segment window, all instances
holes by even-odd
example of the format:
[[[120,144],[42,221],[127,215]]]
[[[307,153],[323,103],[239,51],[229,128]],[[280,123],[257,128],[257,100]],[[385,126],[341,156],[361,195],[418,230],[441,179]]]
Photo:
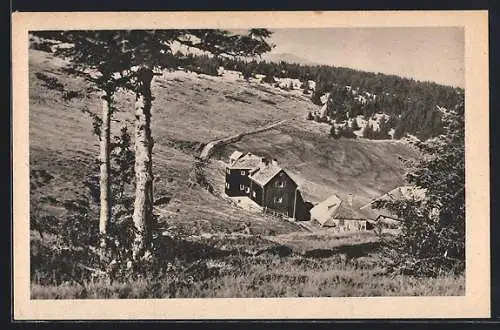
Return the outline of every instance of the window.
[[[227,181],[226,183],[226,188],[229,188],[230,186],[230,185]]]
[[[226,173],[229,174],[230,174],[230,169],[228,168],[226,168]]]
[[[245,190],[245,186],[242,184],[240,184],[240,190],[243,191]]]
[[[250,192],[250,188],[248,186],[245,190],[246,193],[249,193]]]
[[[283,181],[278,181],[277,180],[276,185],[278,188],[282,188],[285,187],[285,182]]]
[[[252,191],[252,195],[255,199],[256,195],[256,191]]]
[[[274,200],[274,202],[278,204],[283,202],[283,198],[281,197],[275,197]]]
[[[241,173],[242,176],[245,176],[246,175],[246,171],[242,170]]]

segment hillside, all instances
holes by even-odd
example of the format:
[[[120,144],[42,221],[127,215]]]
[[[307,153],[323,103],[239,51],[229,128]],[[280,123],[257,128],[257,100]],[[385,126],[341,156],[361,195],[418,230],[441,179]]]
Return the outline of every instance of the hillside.
[[[178,148],[178,144],[196,145],[251,129],[282,119],[291,119],[288,123],[276,129],[244,138],[226,149],[236,148],[278,158],[282,165],[293,171],[315,202],[323,199],[333,192],[341,194],[349,192],[359,196],[362,202],[381,194],[403,183],[403,172],[397,156],[410,157],[411,153],[403,143],[362,140],[328,139],[328,125],[320,125],[304,120],[304,114],[315,106],[299,93],[293,93],[236,78],[214,77],[176,71],[166,73],[154,81],[153,92],[156,98],[153,108],[153,132],[155,139],[154,158],[157,193],[169,193],[174,195],[188,207],[188,203],[213,198],[202,191],[186,192],[180,179],[188,173],[193,159],[193,151],[184,152]],[[39,72],[57,78],[66,90],[80,90],[86,85],[82,80],[69,76],[61,71],[62,62],[47,53],[30,50],[30,122],[31,164],[33,169],[46,166],[48,161],[53,166],[64,166],[67,161],[91,161],[97,154],[97,138],[92,135],[92,125],[90,117],[82,113],[79,108],[85,107],[92,112],[99,113],[98,95],[64,102],[59,91],[49,89],[35,74]],[[129,107],[134,95],[121,92],[117,108]],[[82,181],[78,177],[89,173],[72,167],[74,177],[71,181]],[[117,113],[116,119],[132,120],[132,111]]]
[[[244,61],[228,58],[220,59],[199,57],[189,59],[185,64],[196,64],[201,72],[210,73],[212,67],[222,66],[227,69],[241,72],[248,77],[264,76],[267,82],[273,82],[278,78],[294,79],[302,83],[298,89],[303,90],[314,104],[321,106],[326,103],[326,114],[331,120],[335,119],[337,123],[361,115],[367,120],[374,115],[384,113],[390,117],[387,128],[394,131],[392,135],[395,139],[399,139],[409,134],[425,139],[439,135],[442,128],[440,113],[436,107],[452,109],[464,101],[464,89],[385,74],[363,71],[347,68],[328,65],[305,64],[292,58],[287,61]],[[369,138],[380,138],[377,136],[371,137],[368,133]]]
[[[240,131],[244,127],[255,127],[279,118],[283,115],[292,117],[300,111],[298,101],[256,90],[251,90],[243,86],[236,88],[232,82],[215,82],[207,77],[182,74],[178,76],[169,73],[157,79],[153,88],[156,100],[153,110],[155,196],[172,196],[172,201],[160,210],[162,220],[181,227],[188,232],[197,231],[211,232],[234,230],[250,220],[255,231],[265,233],[270,227],[277,232],[286,232],[297,230],[297,226],[285,222],[265,218],[233,207],[202,189],[189,187],[187,180],[197,151],[184,147]],[[30,142],[31,204],[43,213],[59,215],[65,210],[61,205],[62,201],[85,197],[87,189],[84,182],[97,173],[92,167],[98,154],[98,139],[93,133],[91,117],[81,111],[85,108],[99,115],[100,107],[99,95],[95,93],[81,99],[63,100],[64,92],[48,88],[45,82],[36,77],[40,72],[59,81],[67,91],[82,91],[87,85],[83,80],[65,74],[61,69],[62,61],[44,52],[30,50],[29,62],[30,86]],[[126,121],[132,120],[131,102],[134,95],[121,93],[118,99],[118,109],[130,109],[116,114],[115,118]],[[282,105],[283,111],[278,112],[276,107],[265,102],[271,97]],[[241,111],[242,105],[246,105],[246,109],[255,107],[256,111]],[[59,202],[49,202],[47,196],[52,197]],[[120,125],[114,125],[116,135]],[[128,124],[129,131],[133,132],[133,126]],[[241,98],[249,102],[237,101]]]
[[[235,75],[215,77],[181,71],[163,73],[153,81],[153,116],[155,199],[166,197],[165,201],[157,204],[154,211],[168,234],[162,233],[164,252],[173,268],[165,270],[165,277],[108,282],[104,279],[78,282],[66,280],[75,267],[51,249],[51,237],[41,236],[32,226],[30,243],[31,267],[31,299],[214,297],[272,297],[416,295],[461,295],[464,289],[464,277],[445,277],[428,280],[403,275],[392,278],[382,275],[385,267],[378,254],[379,238],[371,231],[338,235],[319,230],[310,233],[300,225],[270,216],[244,210],[218,195],[224,184],[224,164],[214,159],[205,168],[207,178],[214,186],[214,195],[198,185],[190,185],[193,166],[204,145],[213,140],[256,129],[268,124],[285,120],[283,124],[267,131],[244,137],[236,142],[216,151],[212,158],[223,159],[235,148],[278,159],[298,182],[307,200],[314,202],[320,201],[332,194],[355,193],[355,202],[360,204],[403,183],[403,171],[397,156],[412,157],[412,153],[405,144],[395,141],[381,141],[336,139],[328,138],[329,125],[306,121],[304,114],[316,107],[298,91],[286,91],[256,82],[247,82]],[[89,180],[97,174],[95,160],[98,153],[98,139],[93,133],[91,114],[99,114],[101,104],[98,93],[89,89],[90,85],[81,79],[67,74],[63,69],[64,62],[45,52],[29,50],[30,147],[31,219],[64,221],[73,220],[67,214],[75,211],[75,201],[87,201],[89,196]],[[120,92],[117,97],[117,112],[113,124],[115,135],[124,123],[132,131],[133,94]],[[97,219],[97,202],[91,202],[90,219]],[[74,234],[90,228],[73,228]]]
[[[242,139],[226,148],[225,152],[226,156],[235,149],[248,151],[272,158],[277,158],[281,165],[290,171],[307,197],[314,203],[322,201],[334,193],[342,197],[349,193],[353,194],[356,203],[363,204],[389,190],[402,184],[404,180],[399,157],[410,158],[414,155],[402,142],[390,141],[379,142],[360,139],[343,139],[335,140],[327,136],[328,125],[319,125],[315,123],[296,120],[264,133]]]

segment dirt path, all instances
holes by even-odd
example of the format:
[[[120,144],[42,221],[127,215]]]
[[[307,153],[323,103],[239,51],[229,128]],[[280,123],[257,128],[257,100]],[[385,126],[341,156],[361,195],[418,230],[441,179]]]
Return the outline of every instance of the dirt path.
[[[284,123],[288,120],[286,119],[255,129],[247,132],[240,133],[229,137],[211,141],[207,143],[201,152],[200,157],[203,161],[209,158],[213,152],[213,149],[216,147],[235,142],[241,139],[242,137],[266,131],[274,128]]]

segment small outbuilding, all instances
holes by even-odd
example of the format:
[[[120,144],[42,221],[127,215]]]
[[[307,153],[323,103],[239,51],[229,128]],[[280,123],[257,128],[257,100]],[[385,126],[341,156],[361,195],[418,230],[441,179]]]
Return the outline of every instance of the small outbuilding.
[[[336,195],[329,196],[329,198],[313,207],[310,212],[311,214],[311,220],[315,221],[324,227],[334,228],[339,231],[362,231],[374,228],[373,227],[372,223],[360,212],[353,207],[352,195],[349,195],[347,201],[342,200]]]
[[[235,163],[235,162],[243,156],[243,153],[237,150],[236,149],[229,157],[229,161],[231,165]]]
[[[387,228],[395,229],[400,227],[400,220],[396,214],[385,208],[375,208],[373,204],[377,201],[395,201],[408,199],[421,200],[425,197],[425,190],[411,186],[402,186],[396,188],[373,200],[359,209],[365,217],[382,225]]]

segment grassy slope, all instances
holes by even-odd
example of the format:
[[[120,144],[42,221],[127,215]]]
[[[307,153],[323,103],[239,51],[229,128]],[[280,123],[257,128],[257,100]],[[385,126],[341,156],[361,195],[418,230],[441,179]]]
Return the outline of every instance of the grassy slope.
[[[296,120],[270,131],[255,136],[247,137],[227,148],[229,153],[234,148],[263,154],[269,157],[276,157],[282,165],[295,175],[299,184],[312,201],[317,202],[323,200],[333,193],[343,197],[348,193],[355,194],[355,203],[362,204],[404,183],[403,172],[399,157],[408,158],[412,157],[412,151],[402,143],[397,141],[378,141],[343,139],[336,140],[329,137],[327,132],[328,126],[310,122]]]
[[[225,99],[223,95],[238,95],[242,92],[234,88],[234,84],[220,82],[218,87],[214,82],[196,76],[168,79],[168,74],[155,80],[153,91],[156,98],[153,110],[154,156],[155,195],[171,194],[173,201],[165,208],[166,212],[160,212],[170,223],[181,226],[188,231],[229,231],[239,228],[242,223],[251,221],[254,231],[266,233],[269,226],[277,232],[287,232],[297,230],[297,226],[285,222],[265,218],[233,207],[199,188],[188,188],[187,180],[194,158],[192,154],[183,152],[174,147],[171,140],[203,141],[237,131],[240,126],[250,127],[273,121],[277,118],[266,106],[272,106],[265,103],[256,107],[263,112],[271,112],[268,116],[250,115],[239,109],[241,102]],[[30,50],[29,65],[30,71],[30,162],[33,185],[37,186],[37,171],[47,171],[54,178],[42,187],[32,190],[32,203],[44,196],[51,195],[58,199],[69,199],[84,195],[83,180],[93,173],[90,166],[98,152],[98,141],[92,132],[92,122],[89,116],[79,111],[84,108],[96,113],[100,111],[99,95],[92,95],[82,100],[63,101],[61,92],[47,88],[42,81],[36,78],[35,73],[40,72],[56,78],[69,90],[80,90],[87,85],[80,79],[63,74],[60,69],[62,62],[43,52]],[[129,109],[116,115],[117,119],[130,122],[133,114],[133,95],[121,92],[118,96],[118,109]],[[233,120],[245,123],[230,129],[222,109],[240,114]],[[209,107],[201,105],[207,94],[212,101]],[[213,90],[213,95],[200,89],[200,85]],[[183,83],[172,79],[184,79]],[[133,126],[129,124],[129,130],[133,132]],[[120,127],[115,125],[115,134]],[[43,208],[49,205],[37,205]]]
[[[396,154],[408,155],[409,151],[400,143],[340,140],[329,140],[327,126],[304,121],[304,113],[315,106],[298,93],[294,95],[250,83],[229,81],[195,74],[167,73],[153,82],[154,103],[153,114],[155,195],[171,194],[174,199],[158,211],[162,220],[195,236],[194,243],[182,242],[172,250],[174,260],[187,259],[186,251],[194,251],[194,260],[215,264],[216,276],[209,276],[177,289],[165,288],[153,279],[131,283],[115,283],[112,288],[108,284],[88,283],[83,291],[80,285],[44,286],[33,284],[32,298],[125,297],[177,296],[188,297],[211,296],[284,296],[419,294],[462,294],[464,279],[439,279],[429,288],[428,283],[409,278],[393,280],[377,275],[381,268],[355,264],[341,265],[329,251],[338,251],[351,243],[370,244],[374,237],[328,238],[301,233],[301,228],[291,223],[242,210],[198,187],[189,188],[187,180],[196,152],[179,150],[182,141],[204,142],[286,118],[291,120],[286,126],[246,138],[221,151],[226,154],[236,147],[277,158],[294,172],[310,200],[319,201],[333,192],[355,192],[361,202],[402,183],[402,174]],[[81,90],[87,85],[83,80],[61,73],[62,62],[46,53],[30,50],[29,64],[30,86],[30,134],[31,204],[41,212],[61,216],[65,208],[42,198],[51,196],[58,200],[85,198],[83,180],[95,173],[90,166],[98,153],[98,142],[92,131],[92,120],[80,111],[84,107],[96,113],[100,111],[99,95],[91,95],[81,100],[63,101],[61,92],[48,89],[34,74],[39,71],[56,78],[69,90]],[[213,239],[200,239],[202,233],[228,233],[240,229],[242,222],[250,222],[253,234],[273,235],[268,237],[256,235],[240,239],[231,235]],[[118,96],[118,108],[126,111],[115,114],[117,119],[130,123],[133,117],[133,95],[121,92]],[[214,160],[206,169],[219,192],[223,185],[223,166]],[[253,247],[258,250],[273,247],[276,251],[255,256],[246,252]],[[283,246],[292,252],[291,256],[278,256]],[[319,252],[322,256],[306,255],[312,251]],[[215,255],[203,257],[208,251],[214,251]],[[229,255],[220,251],[232,250]],[[363,252],[368,258],[371,252]]]

